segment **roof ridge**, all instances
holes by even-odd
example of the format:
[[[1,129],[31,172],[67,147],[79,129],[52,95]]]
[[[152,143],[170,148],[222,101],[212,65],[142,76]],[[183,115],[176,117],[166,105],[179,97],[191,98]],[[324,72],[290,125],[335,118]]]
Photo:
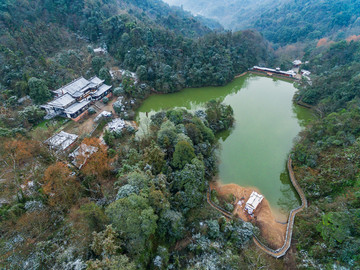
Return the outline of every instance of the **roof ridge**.
[[[85,79],[86,80],[82,75],[81,77],[79,77],[76,79],[75,79],[59,88],[57,90],[53,90],[56,91],[60,90],[68,86],[77,81],[81,79]]]

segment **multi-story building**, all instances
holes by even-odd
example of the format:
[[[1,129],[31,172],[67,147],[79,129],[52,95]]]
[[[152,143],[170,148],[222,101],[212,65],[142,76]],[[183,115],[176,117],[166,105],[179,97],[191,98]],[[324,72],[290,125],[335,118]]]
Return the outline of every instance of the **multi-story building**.
[[[52,92],[55,94],[55,99],[50,102],[46,104],[41,106],[41,108],[45,109],[48,115],[55,116],[57,115],[73,119],[75,119],[85,112],[90,105],[92,101],[101,99],[111,93],[111,86],[104,84],[104,80],[102,80],[95,76],[87,80],[85,78],[81,77],[62,87]]]

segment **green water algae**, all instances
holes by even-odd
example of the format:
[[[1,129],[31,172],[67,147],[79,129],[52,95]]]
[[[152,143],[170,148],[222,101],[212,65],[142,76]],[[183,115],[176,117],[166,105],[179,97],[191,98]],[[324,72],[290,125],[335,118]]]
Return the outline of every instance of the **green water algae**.
[[[234,183],[245,187],[250,186],[257,187],[269,202],[275,214],[279,220],[285,220],[289,209],[299,206],[299,201],[295,192],[290,183],[286,168],[287,158],[297,136],[309,119],[313,117],[311,111],[293,104],[292,99],[296,90],[292,83],[276,79],[252,75],[248,75],[237,79],[223,87],[207,87],[192,89],[185,89],[177,93],[162,95],[154,95],[145,100],[137,112],[137,118],[140,123],[140,127],[143,133],[146,129],[151,115],[164,109],[179,108],[185,108],[189,110],[196,110],[204,108],[204,104],[211,99],[219,99],[225,103],[231,105],[234,111],[235,123],[234,128],[218,135],[220,146],[219,154],[220,160],[218,177],[223,184]]]

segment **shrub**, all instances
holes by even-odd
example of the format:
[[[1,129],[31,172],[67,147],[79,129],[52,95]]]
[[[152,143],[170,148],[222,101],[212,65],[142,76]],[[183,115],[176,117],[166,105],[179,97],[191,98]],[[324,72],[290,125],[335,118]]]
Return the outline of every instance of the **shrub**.
[[[95,114],[96,112],[94,108],[93,107],[89,107],[91,108],[88,108],[88,114],[91,115]]]
[[[102,100],[102,101],[104,104],[108,104],[109,100],[107,97],[104,97]]]
[[[123,95],[125,93],[123,87],[121,86],[118,87],[113,90],[114,97],[115,96],[117,97]]]

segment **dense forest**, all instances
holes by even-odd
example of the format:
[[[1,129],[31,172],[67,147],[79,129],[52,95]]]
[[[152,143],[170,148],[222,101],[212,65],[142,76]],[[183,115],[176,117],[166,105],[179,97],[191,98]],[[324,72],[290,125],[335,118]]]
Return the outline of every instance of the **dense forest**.
[[[254,28],[261,32],[270,41],[283,45],[328,37],[339,40],[344,39],[348,36],[359,33],[360,25],[360,1],[354,0],[317,1],[293,0],[274,9],[270,9],[262,14],[259,19],[253,22]]]
[[[147,1],[128,1],[124,2],[104,1],[68,1],[55,2],[38,0],[33,2],[7,1],[0,6],[1,39],[0,44],[0,83],[1,97],[6,114],[0,122],[0,128],[7,129],[2,134],[8,135],[19,131],[23,120],[18,113],[22,109],[11,110],[19,97],[29,95],[37,105],[43,103],[51,98],[50,90],[56,89],[81,75],[88,78],[94,75],[109,81],[110,77],[109,70],[113,65],[136,72],[138,79],[148,87],[128,87],[124,90],[138,98],[143,98],[150,94],[151,89],[160,92],[174,92],[186,87],[195,87],[209,85],[223,85],[231,80],[235,75],[245,71],[248,67],[260,62],[265,62],[269,57],[267,43],[258,33],[251,31],[233,33],[229,32],[215,33],[187,13],[170,9],[168,5],[159,0]],[[109,52],[106,56],[100,57],[94,54],[91,47],[97,44],[105,47]],[[59,13],[66,19],[59,19]],[[26,22],[26,28],[22,22]]]
[[[187,86],[212,85],[222,85],[231,80],[235,74],[242,72],[255,63],[266,60],[267,45],[259,34],[251,31],[233,33],[229,32],[217,34],[186,13],[171,9],[161,1],[127,1],[118,3],[117,1],[67,1],[55,2],[38,0],[30,2],[7,1],[0,6],[1,42],[0,58],[1,68],[0,74],[3,87],[15,90],[17,95],[28,94],[28,79],[32,76],[43,80],[50,89],[55,88],[77,75],[89,73],[89,76],[99,71],[99,61],[93,59],[87,50],[82,47],[91,42],[106,46],[114,63],[138,73],[141,80],[148,83],[158,91],[167,92],[175,91]],[[26,28],[22,22],[27,22]]]
[[[297,247],[301,252],[297,255],[301,266],[304,262],[304,255],[308,260],[304,267],[332,267],[335,261],[354,269],[359,268],[360,240],[360,186],[359,177],[360,173],[359,146],[360,131],[359,127],[360,115],[359,104],[360,106],[359,65],[360,42],[350,41],[352,42],[341,41],[332,45],[320,53],[316,49],[311,53],[309,64],[305,67],[315,72],[311,86],[305,81],[296,99],[314,105],[320,117],[302,134],[301,140],[295,147],[293,155],[296,162],[297,177],[307,196],[310,206],[300,217],[297,223]]]
[[[84,143],[100,149],[80,171],[75,171],[44,145],[32,138],[18,137],[2,141],[1,154],[3,162],[15,164],[7,173],[15,177],[5,185],[6,191],[17,195],[17,201],[0,209],[2,239],[0,248],[2,256],[1,266],[13,269],[139,269],[147,268],[156,269],[197,267],[205,264],[230,267],[235,264],[244,263],[244,257],[238,255],[238,251],[252,238],[254,228],[248,223],[226,220],[206,203],[205,192],[209,181],[216,171],[216,141],[214,133],[231,127],[233,121],[231,108],[212,100],[204,110],[193,114],[183,110],[161,112],[151,117],[151,132],[137,141],[130,133],[120,135],[106,133],[105,138],[109,150],[96,138],[85,138]],[[194,237],[189,246],[187,238],[190,232]],[[24,187],[22,183],[23,175],[28,176]],[[212,247],[216,241],[216,248]]]
[[[303,269],[359,268],[360,255],[360,127],[360,41],[358,36],[347,37],[359,30],[359,1],[342,0],[330,1],[262,1],[229,1],[200,9],[202,2],[183,1],[185,10],[192,5],[193,11],[214,18],[221,18],[234,28],[250,25],[262,32],[248,30],[237,32],[225,31],[215,22],[199,16],[195,17],[181,8],[173,8],[159,0],[35,0],[31,1],[2,0],[0,6],[0,267],[6,269],[280,269],[298,268]],[[217,133],[231,129],[234,121],[232,108],[214,100],[195,113],[180,109],[159,112],[149,118],[149,131],[140,136],[134,135],[134,128],[129,127],[121,133],[102,130],[108,121],[100,121],[93,133],[79,136],[83,143],[97,149],[96,153],[81,169],[72,166],[67,155],[57,153],[42,142],[71,122],[64,119],[43,120],[44,112],[38,107],[52,98],[51,91],[80,76],[87,78],[96,75],[114,87],[113,94],[135,104],[126,109],[133,112],[150,93],[170,93],[189,87],[224,85],[253,65],[280,64],[286,67],[291,64],[278,50],[276,59],[265,37],[280,46],[303,41],[307,46],[299,48],[304,64],[301,68],[312,72],[309,80],[305,79],[297,84],[299,90],[293,100],[312,108],[318,116],[299,136],[292,153],[296,176],[308,199],[309,207],[296,218],[291,251],[281,260],[274,260],[248,244],[258,229],[250,223],[226,219],[206,202],[207,189],[217,171]],[[110,70],[114,68],[127,70],[121,81],[111,77]],[[112,107],[118,116],[124,116],[119,98]],[[95,47],[105,48],[106,54],[95,54]],[[135,73],[139,83],[134,83],[130,71]]]
[[[65,126],[74,124],[64,119],[43,120],[44,112],[37,107],[52,98],[51,91],[80,76],[88,78],[95,75],[114,85],[114,95],[140,101],[153,91],[168,93],[190,86],[222,85],[233,79],[234,75],[246,71],[248,67],[269,58],[267,42],[255,31],[217,33],[181,9],[172,9],[161,1],[101,1],[49,1],[43,0],[29,1],[7,0],[0,3],[0,84],[1,117],[0,122],[1,189],[0,214],[0,264],[2,268],[19,269],[160,269],[200,268],[206,265],[213,268],[232,268],[246,264],[261,265],[265,262],[257,259],[256,252],[244,250],[256,229],[250,223],[227,220],[205,202],[208,184],[217,170],[216,144],[215,133],[231,128],[233,121],[232,108],[213,100],[203,110],[191,113],[183,110],[162,112],[151,117],[150,131],[141,138],[134,135],[134,128],[129,128],[121,133],[102,131],[107,121],[102,121],[91,135],[82,135],[79,141],[98,150],[80,169],[72,165],[67,154],[56,152],[43,142]],[[130,76],[125,75],[120,83],[110,77],[110,70],[113,66],[135,72],[140,83],[136,84]],[[94,54],[94,47],[101,46],[108,53]],[[104,142],[99,139],[102,133]]]

